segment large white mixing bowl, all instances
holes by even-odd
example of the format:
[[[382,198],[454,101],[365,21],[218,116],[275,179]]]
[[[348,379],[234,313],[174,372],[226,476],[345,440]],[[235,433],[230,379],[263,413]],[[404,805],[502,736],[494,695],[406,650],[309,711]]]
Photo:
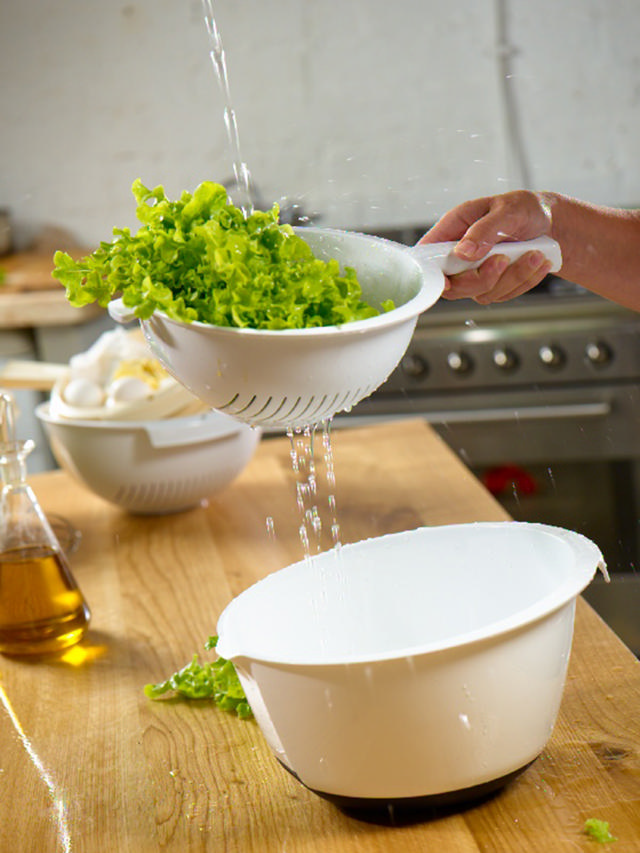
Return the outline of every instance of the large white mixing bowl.
[[[234,662],[258,723],[278,760],[309,788],[343,806],[360,808],[417,807],[472,799],[500,787],[539,755],[551,734],[560,704],[571,646],[576,597],[604,563],[599,548],[579,534],[539,524],[504,522],[431,527],[372,539],[324,553],[270,575],[232,600],[218,621],[218,654]]]

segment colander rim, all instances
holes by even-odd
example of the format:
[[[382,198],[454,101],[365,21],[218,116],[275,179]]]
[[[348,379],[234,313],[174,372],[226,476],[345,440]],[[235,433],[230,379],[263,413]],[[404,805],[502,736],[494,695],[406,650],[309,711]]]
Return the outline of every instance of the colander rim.
[[[384,238],[353,231],[348,232],[337,229],[321,228],[304,228],[305,231],[330,235],[346,236],[350,239],[362,238],[368,242],[385,246],[391,251],[401,254],[407,263],[414,267],[423,282],[417,293],[408,301],[389,311],[369,318],[337,325],[323,326],[299,329],[280,329],[276,330],[220,326],[195,320],[188,323],[170,317],[157,308],[149,318],[140,321],[143,326],[152,321],[154,317],[160,317],[163,321],[176,326],[197,328],[220,335],[235,337],[291,339],[342,336],[352,334],[374,333],[400,324],[416,317],[435,303],[444,291],[445,277],[435,261],[428,265],[428,271],[434,275],[427,275],[423,264],[419,263],[411,254],[409,247]]]

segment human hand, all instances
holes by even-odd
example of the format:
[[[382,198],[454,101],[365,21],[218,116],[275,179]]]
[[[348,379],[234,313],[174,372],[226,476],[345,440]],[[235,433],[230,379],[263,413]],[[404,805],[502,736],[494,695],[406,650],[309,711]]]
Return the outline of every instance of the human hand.
[[[542,194],[525,191],[515,191],[499,195],[476,199],[459,205],[448,212],[420,239],[419,244],[458,240],[454,253],[463,260],[476,261],[484,257],[495,245],[505,241],[523,241],[551,233],[551,221],[550,206]],[[506,301],[527,292],[541,282],[550,270],[551,264],[540,251],[527,252],[512,264],[505,255],[497,254],[490,257],[476,269],[448,277],[443,298],[450,299],[470,298],[481,304]]]

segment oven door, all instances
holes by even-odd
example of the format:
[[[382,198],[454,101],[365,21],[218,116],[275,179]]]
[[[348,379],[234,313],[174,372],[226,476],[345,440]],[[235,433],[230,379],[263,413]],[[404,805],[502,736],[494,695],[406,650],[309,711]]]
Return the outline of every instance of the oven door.
[[[350,414],[336,417],[336,425],[353,425],[416,416],[426,418],[469,466],[499,464],[510,459],[525,463],[549,464],[553,461],[592,461],[596,459],[622,459],[640,457],[640,386],[630,383],[619,384],[541,388],[536,385],[520,390],[472,391],[437,393],[378,393],[360,403]]]
[[[573,529],[592,538],[601,548],[612,571],[628,571],[639,565],[640,535],[638,520],[640,509],[640,387],[632,383],[498,390],[492,392],[467,390],[463,393],[378,393],[359,404],[349,415],[336,417],[337,427],[416,416],[426,419],[516,520],[537,521]]]

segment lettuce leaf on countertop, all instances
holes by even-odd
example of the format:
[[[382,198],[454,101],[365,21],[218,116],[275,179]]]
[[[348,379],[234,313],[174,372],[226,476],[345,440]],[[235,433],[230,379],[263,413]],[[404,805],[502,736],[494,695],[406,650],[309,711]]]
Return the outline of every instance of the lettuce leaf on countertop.
[[[599,843],[608,843],[616,841],[618,839],[612,835],[610,831],[608,822],[597,818],[588,818],[584,824],[584,832]]]
[[[80,306],[96,302],[104,308],[115,294],[121,294],[124,304],[141,319],[148,319],[156,309],[182,322],[198,321],[214,325],[273,330],[338,325],[375,316],[381,312],[364,302],[355,271],[348,267],[342,274],[336,259],[325,261],[315,258],[307,243],[287,225],[279,224],[277,203],[268,212],[257,211],[247,216],[229,201],[225,187],[212,182],[202,182],[192,194],[185,191],[176,202],[168,199],[162,186],[148,190],[138,178],[131,188],[137,202],[136,214],[142,225],[134,235],[129,228],[113,228],[114,241],[104,242],[91,254],[77,261],[62,251],[55,252],[53,276],[65,287],[70,304]],[[381,308],[384,312],[394,307],[389,299]]]
[[[190,662],[167,679],[156,684],[147,684],[144,689],[145,695],[151,699],[157,699],[171,692],[188,699],[211,699],[223,710],[234,712],[241,719],[252,718],[252,712],[232,662],[220,657],[212,662],[199,663],[197,653]],[[217,636],[211,636],[206,642],[205,649],[210,650],[216,648]]]

